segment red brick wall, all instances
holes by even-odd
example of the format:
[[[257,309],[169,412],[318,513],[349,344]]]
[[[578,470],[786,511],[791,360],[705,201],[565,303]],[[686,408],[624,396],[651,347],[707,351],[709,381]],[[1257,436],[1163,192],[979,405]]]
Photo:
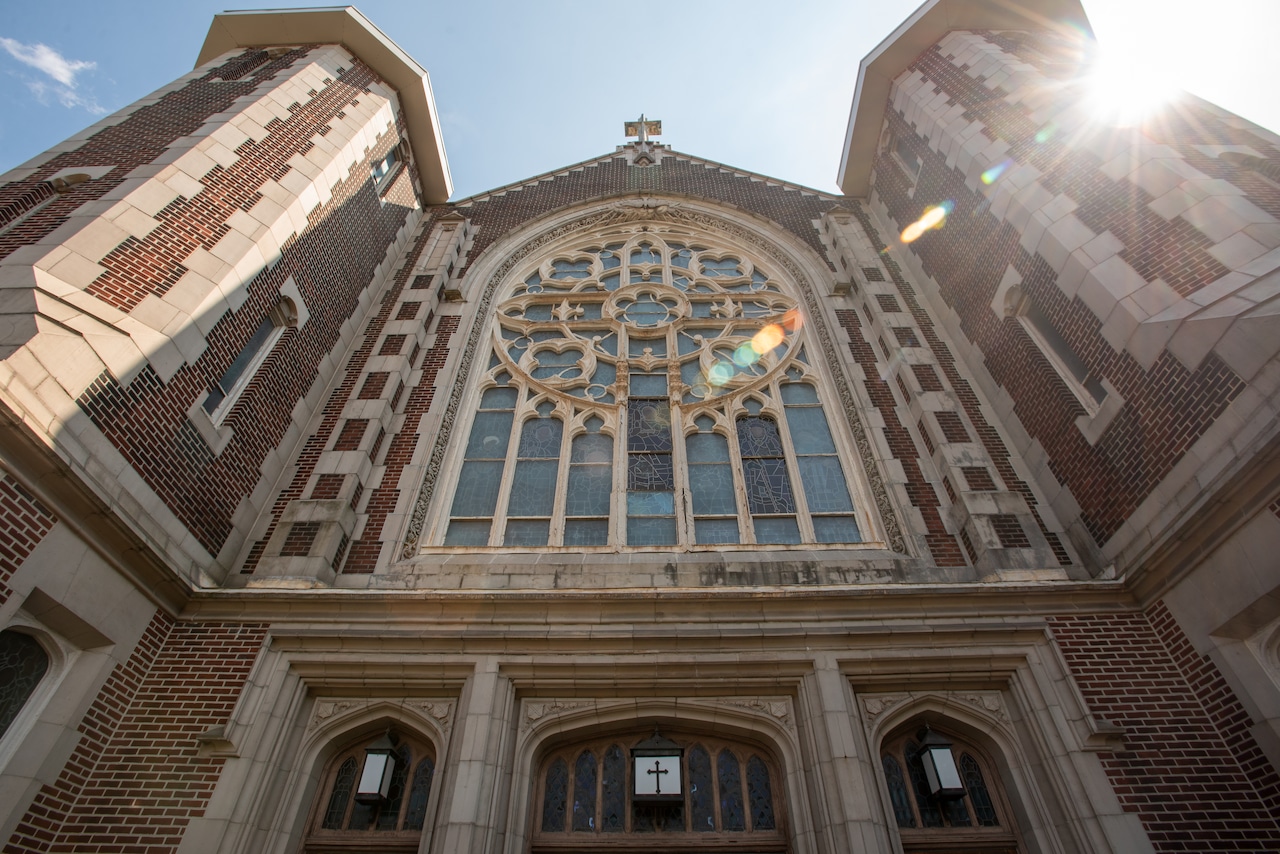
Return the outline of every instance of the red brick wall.
[[[1162,602],[1145,613],[1058,617],[1052,620],[1052,631],[1092,712],[1125,728],[1125,749],[1101,755],[1102,764],[1124,809],[1138,815],[1158,852],[1207,851],[1280,851],[1280,780],[1249,732],[1249,717],[1209,658],[1196,653]]]
[[[331,201],[309,213],[309,227],[282,246],[282,258],[248,284],[248,299],[237,311],[224,317],[208,335],[209,347],[195,363],[183,366],[166,384],[148,365],[126,388],[106,371],[79,399],[80,406],[209,552],[216,555],[229,536],[234,510],[260,479],[262,461],[282,442],[295,405],[314,381],[317,367],[338,342],[342,324],[356,310],[358,298],[404,222],[412,202],[411,171],[403,171],[381,200],[368,168],[400,140],[404,128],[385,136],[334,190]],[[235,168],[213,170],[203,179],[206,189],[193,200],[179,199],[161,213],[164,223],[143,242],[127,241],[112,254],[111,271],[99,279],[101,296],[109,283],[131,283],[119,297],[127,303],[146,292],[161,292],[178,259],[198,245],[210,245],[225,228],[225,219],[234,211],[257,202],[256,186],[289,170],[288,157],[311,146],[308,140],[362,93],[374,74],[358,63],[330,83],[287,121],[270,123],[264,141],[242,145]],[[238,355],[278,296],[281,285],[292,275],[311,313],[305,328],[287,330],[224,422],[233,429],[233,439],[216,458],[185,413]]]
[[[57,521],[56,517],[6,473],[0,472],[0,605],[4,605],[12,591],[8,586],[13,573],[17,570]]]
[[[202,815],[225,760],[198,756],[196,736],[227,721],[265,636],[264,627],[232,624],[177,624],[158,612],[126,665],[117,666],[77,730],[81,739],[55,784],[43,787],[4,850],[5,854],[60,851],[91,852],[145,851],[154,854],[175,850],[189,821]]]
[[[1118,353],[1100,336],[1101,323],[1078,298],[1066,299],[1055,285],[1056,274],[1042,257],[1026,253],[1018,244],[1019,232],[989,214],[985,197],[965,185],[963,175],[948,166],[890,105],[885,112],[893,132],[921,158],[922,168],[913,197],[908,179],[887,153],[876,159],[874,191],[898,224],[916,220],[926,206],[950,199],[954,206],[943,228],[928,233],[902,250],[916,254],[926,272],[939,283],[942,298],[957,312],[964,332],[984,354],[987,371],[1012,396],[1020,422],[1046,449],[1054,476],[1067,485],[1080,506],[1082,522],[1099,545],[1107,541],[1245,386],[1213,353],[1192,371],[1164,352],[1149,371],[1125,352]],[[1049,191],[1065,193],[1080,203],[1075,215],[1099,233],[1109,229],[1128,244],[1122,256],[1149,280],[1160,277],[1187,294],[1227,272],[1205,252],[1207,240],[1182,219],[1169,223],[1146,209],[1147,198],[1141,188],[1105,177],[1095,156],[1055,138],[1037,142],[1039,127],[1029,120],[1022,106],[1009,104],[999,89],[990,90],[952,65],[934,47],[911,66],[957,102],[969,107],[968,117],[986,122],[990,136],[1011,142],[1010,157],[1044,170],[1040,181]],[[1127,403],[1095,445],[1089,445],[1074,423],[1085,411],[1014,318],[998,320],[989,307],[1009,264],[1021,274],[1023,291],[1045,314],[1091,371],[1110,379]],[[1179,151],[1199,142],[1232,136],[1206,114],[1201,134],[1180,136]]]

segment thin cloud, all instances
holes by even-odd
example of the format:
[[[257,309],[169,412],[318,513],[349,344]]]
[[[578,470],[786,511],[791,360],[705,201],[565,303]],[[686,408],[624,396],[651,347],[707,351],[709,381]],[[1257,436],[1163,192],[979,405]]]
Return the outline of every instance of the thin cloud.
[[[0,37],[0,47],[16,60],[35,69],[52,78],[52,83],[43,80],[23,78],[27,86],[41,102],[46,102],[51,95],[67,108],[81,107],[92,113],[105,112],[91,95],[81,91],[76,79],[81,72],[90,71],[96,68],[96,62],[68,59],[52,48],[42,43],[26,44],[10,38]]]

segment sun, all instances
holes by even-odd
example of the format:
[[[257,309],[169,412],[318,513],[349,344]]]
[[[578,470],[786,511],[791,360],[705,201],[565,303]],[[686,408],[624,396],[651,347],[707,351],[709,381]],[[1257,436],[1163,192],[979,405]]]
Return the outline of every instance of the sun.
[[[1179,90],[1166,76],[1154,72],[1151,63],[1135,52],[1104,48],[1099,50],[1092,62],[1092,67],[1086,78],[1086,99],[1091,113],[1096,120],[1122,127],[1138,124],[1171,99]]]

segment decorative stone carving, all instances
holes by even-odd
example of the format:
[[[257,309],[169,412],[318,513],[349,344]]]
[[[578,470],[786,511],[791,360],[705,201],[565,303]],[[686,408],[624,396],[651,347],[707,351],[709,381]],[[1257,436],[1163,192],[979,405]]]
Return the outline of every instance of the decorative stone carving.
[[[1002,698],[998,692],[976,692],[974,693],[958,694],[952,695],[956,699],[960,700],[999,719],[1003,722],[1009,722],[1009,717]]]
[[[789,700],[785,698],[723,698],[715,701],[720,705],[745,709],[755,713],[767,715],[777,720],[789,731],[794,731],[795,727]]]
[[[527,730],[538,721],[550,715],[557,715],[563,712],[591,706],[595,704],[591,701],[555,700],[548,701],[526,701],[524,705],[524,714],[521,721],[521,731]]]
[[[319,699],[316,703],[306,731],[311,733],[332,718],[343,716],[381,702],[368,700],[331,700]],[[451,726],[454,707],[453,701],[429,699],[405,699],[397,704],[404,707],[410,707],[436,722],[442,732],[447,734]]]
[[[887,695],[866,696],[862,698],[863,709],[869,721],[873,722],[882,714],[907,700],[909,695],[905,694],[893,694]]]

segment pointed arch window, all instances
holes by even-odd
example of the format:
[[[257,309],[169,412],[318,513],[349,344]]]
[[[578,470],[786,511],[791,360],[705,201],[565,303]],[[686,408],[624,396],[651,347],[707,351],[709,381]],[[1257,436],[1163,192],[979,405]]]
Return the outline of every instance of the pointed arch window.
[[[963,797],[943,798],[932,796],[921,757],[922,724],[916,723],[886,740],[881,750],[881,765],[893,814],[905,852],[946,850],[994,852],[1009,854],[1023,851],[1009,805],[1000,786],[1000,778],[986,753],[975,744],[947,733],[964,785]]]
[[[533,850],[598,850],[603,844],[618,851],[676,846],[685,851],[707,846],[717,850],[747,846],[752,852],[785,852],[787,848],[783,828],[785,809],[776,800],[778,769],[768,753],[752,745],[699,736],[672,736],[684,749],[684,778],[687,782],[682,802],[668,804],[632,803],[629,749],[652,735],[647,732],[621,738],[606,738],[557,749],[543,759],[535,793]]]
[[[373,848],[381,852],[416,851],[425,825],[435,770],[435,753],[429,745],[417,739],[400,735],[393,751],[395,763],[386,797],[376,802],[363,801],[356,797],[356,788],[371,739],[365,739],[346,748],[330,761],[323,776],[304,849],[315,854],[326,854]]]
[[[0,738],[4,735],[35,692],[48,670],[50,663],[49,655],[37,640],[31,635],[9,629],[0,631]]]
[[[485,350],[477,404],[457,460],[448,516],[437,525],[433,543],[448,547],[717,549],[758,545],[843,546],[862,543],[868,526],[853,446],[824,404],[825,378],[809,357],[815,351],[791,282],[754,253],[696,237],[666,225],[630,226],[562,244],[519,272],[498,304]],[[534,451],[531,429],[544,439]]]

